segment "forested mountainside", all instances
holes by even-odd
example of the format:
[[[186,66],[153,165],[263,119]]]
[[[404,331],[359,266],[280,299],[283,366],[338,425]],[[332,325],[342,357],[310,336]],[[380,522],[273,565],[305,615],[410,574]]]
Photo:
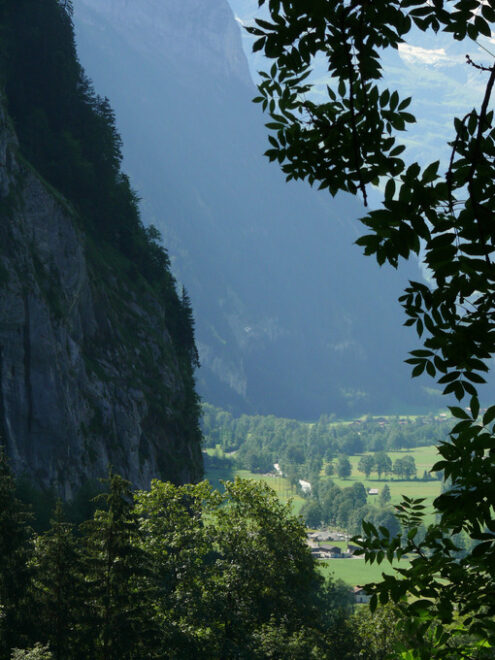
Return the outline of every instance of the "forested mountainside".
[[[360,231],[355,219],[363,212],[358,202],[346,196],[332,201],[327,195],[306,190],[303,185],[287,184],[276,167],[270,166],[262,154],[267,147],[263,116],[250,100],[256,95],[241,46],[240,31],[226,0],[190,0],[172,1],[76,0],[74,21],[81,60],[98,85],[110,95],[124,140],[124,164],[143,199],[143,220],[155,223],[165,236],[175,274],[187,285],[195,311],[201,364],[199,390],[206,400],[237,413],[273,414],[301,419],[318,418],[322,412],[351,416],[363,411],[384,412],[431,404],[431,397],[415,382],[410,382],[408,370],[402,363],[415,338],[402,326],[402,311],[396,301],[407,279],[419,280],[422,276],[412,263],[400,275],[363,258],[360,249],[352,245]]]
[[[39,486],[54,487],[69,499],[84,481],[105,475],[109,464],[139,487],[147,486],[153,476],[181,483],[202,477],[198,399],[195,392],[193,371],[197,361],[191,309],[187,292],[179,296],[157,231],[141,224],[136,196],[121,169],[121,143],[108,100],[97,95],[77,60],[69,3],[56,0],[18,0],[0,4],[2,98],[0,104],[0,187],[1,197],[0,252],[0,431],[16,473],[33,477]]]

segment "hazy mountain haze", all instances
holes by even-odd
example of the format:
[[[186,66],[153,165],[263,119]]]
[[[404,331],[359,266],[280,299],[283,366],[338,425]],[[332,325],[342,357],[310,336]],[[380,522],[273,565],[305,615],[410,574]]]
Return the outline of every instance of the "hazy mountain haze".
[[[92,17],[96,20],[104,18],[122,37],[130,42],[139,54],[161,61],[162,64],[186,61],[206,67],[211,71],[223,76],[232,75],[245,82],[249,76],[246,58],[238,47],[239,31],[237,26],[232,20],[232,13],[227,2],[207,2],[188,0],[180,2],[157,0],[145,0],[138,2],[127,0],[79,0],[76,5],[95,11]]]
[[[202,368],[199,373],[200,392],[212,403],[245,411],[309,418],[328,411],[346,415],[369,410],[387,410],[429,401],[401,361],[415,344],[413,334],[401,328],[402,312],[396,301],[407,278],[421,277],[413,264],[400,275],[365,258],[353,244],[360,230],[355,220],[363,212],[358,200],[343,197],[333,200],[300,184],[287,185],[277,167],[265,162],[266,136],[260,109],[251,103],[255,91],[241,43],[240,29],[226,0],[160,2],[156,0],[75,0],[75,18],[80,59],[99,92],[110,97],[124,142],[125,167],[143,200],[143,217],[161,229],[178,278],[188,289],[194,307]]]

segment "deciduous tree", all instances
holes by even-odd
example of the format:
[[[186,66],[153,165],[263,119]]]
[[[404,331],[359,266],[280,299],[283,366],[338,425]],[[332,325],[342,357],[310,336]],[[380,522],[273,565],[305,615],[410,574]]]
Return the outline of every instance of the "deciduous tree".
[[[343,479],[347,479],[351,475],[352,471],[352,467],[348,457],[344,455],[340,455],[338,459],[337,464],[337,475]]]
[[[390,458],[386,452],[380,451],[375,454],[375,469],[379,479],[382,474],[388,475],[392,470],[392,462]]]
[[[397,477],[408,480],[415,476],[416,476],[416,465],[413,457],[409,455],[407,456],[397,458],[393,465],[393,472]]]
[[[369,454],[364,454],[360,459],[358,463],[358,470],[364,473],[367,479],[370,475],[375,463],[375,459],[373,455]]]
[[[495,164],[495,131],[492,107],[495,66],[479,64],[468,55],[466,66],[474,67],[486,86],[481,104],[461,117],[454,117],[449,161],[442,167],[438,161],[423,166],[402,155],[407,148],[397,137],[416,118],[409,112],[410,100],[384,84],[381,57],[383,50],[398,48],[415,29],[430,34],[433,48],[437,32],[471,43],[481,36],[491,36],[495,15],[493,0],[313,0],[258,0],[270,8],[271,21],[259,20],[249,29],[257,38],[253,49],[262,50],[274,63],[260,84],[257,100],[271,114],[268,158],[279,162],[288,179],[304,179],[335,195],[339,190],[361,195],[367,205],[369,185],[381,182],[384,191],[383,204],[361,219],[368,232],[357,241],[366,254],[397,267],[401,259],[422,253],[430,274],[429,282],[410,282],[401,300],[407,316],[406,325],[414,327],[422,345],[411,353],[412,376],[428,373],[443,389],[444,395],[453,395],[464,405],[450,408],[457,421],[448,440],[439,445],[440,460],[434,467],[451,480],[451,487],[434,500],[439,522],[428,527],[422,541],[416,534],[422,519],[422,502],[404,498],[400,511],[401,522],[408,535],[392,539],[368,524],[364,542],[366,558],[376,560],[414,551],[418,559],[399,578],[391,577],[372,587],[372,605],[394,599],[418,634],[416,646],[409,657],[466,657],[476,645],[494,643],[495,587],[495,490],[489,487],[495,468],[494,405],[481,416],[478,390],[495,350]],[[326,99],[312,95],[311,70],[315,57],[326,57],[329,75]],[[462,559],[457,559],[452,535],[463,531],[479,544]],[[430,629],[433,646],[424,646]],[[454,634],[465,629],[472,638]],[[448,629],[455,617],[458,627]]]

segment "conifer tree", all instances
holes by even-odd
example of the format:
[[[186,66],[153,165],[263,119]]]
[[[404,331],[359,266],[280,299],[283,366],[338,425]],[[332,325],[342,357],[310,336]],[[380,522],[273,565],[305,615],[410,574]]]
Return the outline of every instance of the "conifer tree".
[[[195,325],[191,301],[186,289],[182,286],[182,293],[180,301],[181,319],[181,333],[184,343],[184,347],[192,362],[197,367],[199,367],[199,355],[195,344],[194,333],[194,329]]]
[[[80,618],[83,607],[82,589],[83,585],[81,569],[80,554],[71,524],[64,522],[61,501],[56,506],[50,529],[36,539],[35,550],[34,606],[36,610],[37,624],[36,628],[38,640],[48,641],[54,660],[63,660],[77,657],[78,640],[77,631],[79,627],[77,623]]]
[[[0,446],[0,606],[0,658],[9,658],[11,649],[16,646],[22,646],[27,637],[28,631],[28,591],[30,583],[31,573],[28,563],[32,553],[32,532],[28,524],[30,516],[21,503],[15,496],[15,484],[4,449]]]
[[[83,643],[86,656],[100,660],[120,660],[147,657],[144,647],[148,642],[147,636],[148,628],[146,609],[147,601],[145,588],[143,583],[146,566],[146,559],[139,545],[139,526],[133,511],[133,501],[129,482],[110,472],[108,479],[109,492],[96,497],[104,508],[96,510],[93,519],[82,524],[83,542],[83,560],[86,582],[86,597],[89,617],[86,623],[87,635]]]

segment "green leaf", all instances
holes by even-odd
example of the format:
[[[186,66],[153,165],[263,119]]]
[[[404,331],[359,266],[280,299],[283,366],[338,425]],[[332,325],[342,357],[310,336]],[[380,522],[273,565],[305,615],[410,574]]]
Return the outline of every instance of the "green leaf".
[[[266,37],[261,37],[261,38],[255,41],[252,47],[253,52],[256,52],[262,50],[265,45],[266,41]]]
[[[384,196],[386,201],[391,200],[392,200],[395,194],[396,189],[396,185],[394,180],[393,179],[389,179],[385,187],[385,192]]]
[[[462,408],[455,406],[449,406],[449,410],[454,417],[465,420],[471,419],[471,416]]]
[[[478,397],[474,396],[473,396],[470,401],[470,405],[472,416],[473,419],[477,419],[478,415],[479,415],[480,405]]]
[[[438,169],[441,161],[435,161],[428,166],[424,171],[422,177],[422,182],[425,184],[429,183],[435,180],[438,176]]]
[[[428,361],[426,363],[426,370],[429,376],[430,375],[431,377],[435,377],[436,373],[435,367],[433,363],[434,362]]]
[[[484,426],[488,426],[495,418],[495,405],[494,405],[490,407],[489,407],[484,414],[482,422]]]
[[[475,15],[475,25],[479,32],[485,36],[489,38],[491,37],[491,30],[489,25],[488,24],[481,16],[477,15],[476,17]]]
[[[475,372],[465,372],[464,376],[469,380],[472,382],[479,383],[477,384],[482,384],[486,383],[486,380],[481,376]]]
[[[393,112],[397,107],[399,102],[399,95],[397,91],[394,91],[391,96],[390,99],[390,108]]]
[[[425,362],[423,362],[417,365],[416,366],[412,371],[412,378],[417,377],[423,373],[425,368]]]

